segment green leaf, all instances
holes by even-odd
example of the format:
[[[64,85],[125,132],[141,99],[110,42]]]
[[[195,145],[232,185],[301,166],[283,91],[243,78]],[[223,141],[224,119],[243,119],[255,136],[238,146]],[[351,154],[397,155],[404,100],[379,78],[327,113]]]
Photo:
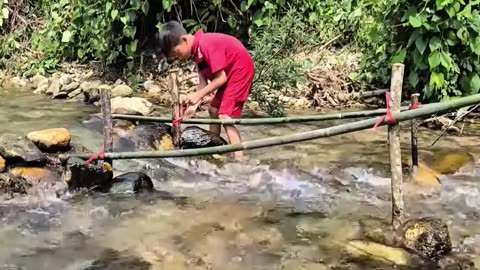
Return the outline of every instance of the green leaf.
[[[315,12],[310,12],[309,17],[309,22],[312,23],[316,22],[318,18],[317,13]]]
[[[438,51],[434,51],[432,52],[431,52],[428,58],[429,65],[431,70],[435,69],[437,67],[441,64],[441,57],[439,52]]]
[[[112,3],[111,2],[107,2],[106,5],[106,13],[108,14],[110,11],[112,7]]]
[[[470,46],[471,50],[477,55],[480,56],[480,37],[479,35],[476,39],[472,40],[471,39]]]
[[[127,54],[129,57],[133,57],[137,49],[137,46],[138,40],[133,40],[131,43],[126,45],[126,50]]]
[[[474,75],[471,80],[470,83],[471,90],[475,93],[478,93],[480,89],[480,78],[478,74],[474,74]]]
[[[407,44],[407,48],[410,48],[413,43],[414,45],[414,43],[417,39],[419,37],[419,33],[420,33],[419,29],[415,29],[412,33],[409,39]]]
[[[126,25],[128,21],[128,18],[126,17],[121,17],[120,20],[124,25]]]
[[[459,3],[457,2],[454,3],[454,4],[446,8],[448,14],[450,18],[454,17],[459,11],[461,7]]]
[[[80,49],[77,50],[77,56],[80,60],[83,59],[84,55],[85,57],[85,52],[84,50],[80,48]]]
[[[414,88],[416,87],[419,81],[418,73],[414,71],[411,71],[409,75],[408,80],[411,86]]]
[[[435,36],[430,39],[429,44],[430,51],[434,51],[440,49],[441,47],[441,41],[439,37],[438,37]]]
[[[256,10],[258,11],[254,14],[253,19],[254,24],[258,27],[259,27],[263,25],[263,11],[261,10]]]
[[[143,6],[142,4],[142,9],[143,13],[147,15],[149,11],[150,7],[149,1],[147,0],[145,0]]]
[[[66,43],[70,42],[72,34],[69,30],[67,30],[63,32],[61,42]]]
[[[467,19],[473,18],[472,17],[472,8],[471,4],[469,4],[464,8],[465,9],[461,12],[457,14],[460,15]]]
[[[440,61],[442,65],[443,66],[449,71],[452,67],[452,60],[450,56],[446,53],[442,51],[441,53],[440,51]]]
[[[445,7],[453,2],[453,0],[436,0],[436,6],[437,10],[441,10],[445,8]]]
[[[464,27],[460,28],[457,32],[457,35],[460,40],[465,43],[468,42],[469,37],[469,33],[467,29]]]
[[[428,40],[422,36],[418,37],[415,42],[416,47],[420,53],[422,55],[423,55],[425,51],[428,44]]]
[[[250,6],[256,2],[256,0],[248,0],[247,7],[246,5],[246,10],[250,8]]]
[[[8,19],[9,15],[9,10],[5,7],[3,8],[2,9],[2,16],[4,19]]]
[[[397,53],[397,54],[393,56],[391,60],[391,64],[399,63],[403,63],[405,59],[406,54],[406,50],[405,48],[401,48]]]
[[[119,12],[117,12],[119,11],[115,9],[111,11],[111,16],[112,20],[115,20],[117,17]]]
[[[422,26],[422,22],[419,18],[417,14],[416,16],[410,16],[409,19],[409,23],[415,28],[421,27]]]
[[[445,82],[444,75],[445,74],[441,73],[432,72],[430,78],[429,86],[433,86],[438,89],[438,88],[442,88],[445,86]]]
[[[243,12],[247,11],[248,7],[247,8],[247,3],[246,1],[242,1],[240,5],[240,10]]]

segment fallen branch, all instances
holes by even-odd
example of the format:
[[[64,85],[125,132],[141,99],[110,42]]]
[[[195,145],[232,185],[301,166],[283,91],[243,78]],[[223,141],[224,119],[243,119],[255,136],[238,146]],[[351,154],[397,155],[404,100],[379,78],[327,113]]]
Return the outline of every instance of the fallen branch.
[[[371,128],[378,120],[377,117],[368,119],[317,130],[288,135],[249,141],[238,144],[220,146],[194,149],[167,151],[145,151],[133,152],[105,153],[105,158],[114,159],[136,159],[157,158],[190,157],[206,155],[219,154],[276,146],[316,139],[354,132]],[[399,122],[405,121],[434,114],[441,113],[468,106],[480,103],[480,94],[478,94],[451,101],[427,105],[414,110],[409,110],[397,113],[393,113],[393,117]],[[63,159],[67,159],[71,157],[86,159],[91,156],[87,154],[69,154],[61,157]],[[385,125],[389,123],[389,119],[384,119],[380,125]]]

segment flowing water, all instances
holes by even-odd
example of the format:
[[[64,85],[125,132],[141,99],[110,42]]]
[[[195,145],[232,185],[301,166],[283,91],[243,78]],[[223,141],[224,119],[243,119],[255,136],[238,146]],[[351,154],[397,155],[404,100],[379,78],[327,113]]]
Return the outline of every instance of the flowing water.
[[[384,266],[377,268],[346,259],[337,243],[358,237],[361,221],[390,221],[390,211],[387,144],[385,127],[376,132],[369,130],[307,142],[248,151],[250,162],[218,165],[199,159],[180,159],[115,161],[114,168],[116,174],[131,171],[144,171],[153,178],[157,193],[140,195],[130,194],[74,194],[63,199],[49,198],[40,206],[34,203],[1,204],[0,247],[0,269],[200,269],[392,269]],[[440,191],[434,191],[423,188],[406,189],[405,204],[408,218],[435,215],[447,221],[456,251],[469,253],[473,256],[480,253],[480,185],[477,179],[480,174],[480,167],[476,163],[452,175],[444,177]],[[74,143],[95,150],[103,144],[101,134],[90,127],[86,121],[96,109],[73,102],[50,100],[25,90],[0,90],[0,133],[26,134],[30,131],[64,126],[72,132]],[[439,133],[422,130],[419,134],[420,156],[427,159],[452,151],[467,151],[477,159],[480,153],[479,137],[461,137],[445,136],[433,147],[428,147]],[[250,140],[294,133],[341,123],[332,121],[315,124],[292,124],[277,126],[241,126],[243,140]],[[404,157],[409,153],[409,129],[404,128],[401,135]]]

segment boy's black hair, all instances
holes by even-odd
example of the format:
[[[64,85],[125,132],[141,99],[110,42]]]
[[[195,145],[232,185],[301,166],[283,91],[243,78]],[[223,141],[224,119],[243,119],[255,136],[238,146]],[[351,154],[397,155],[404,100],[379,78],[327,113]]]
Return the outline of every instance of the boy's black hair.
[[[168,57],[173,48],[179,44],[182,36],[187,34],[187,33],[183,26],[179,22],[175,21],[171,21],[162,25],[162,30],[158,33],[157,38],[158,45],[162,53],[166,57]]]

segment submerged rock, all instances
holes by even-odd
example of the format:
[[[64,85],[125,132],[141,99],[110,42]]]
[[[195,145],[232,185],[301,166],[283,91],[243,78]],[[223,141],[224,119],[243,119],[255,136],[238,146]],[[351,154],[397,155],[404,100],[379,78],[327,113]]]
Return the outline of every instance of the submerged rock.
[[[27,180],[21,177],[16,177],[9,174],[0,174],[0,191],[7,194],[11,197],[13,197],[15,193],[18,194],[27,194],[27,190],[32,186]]]
[[[110,166],[91,164],[87,164],[84,160],[77,158],[72,158],[68,160],[64,174],[64,179],[68,184],[70,189],[79,189],[84,188],[102,191],[103,192],[108,192],[108,191],[112,185],[113,179],[113,173]]]
[[[62,128],[52,128],[54,129],[49,129],[31,132],[27,134],[27,137],[38,147],[42,150],[47,151],[52,151],[68,149],[70,147],[71,135],[68,129]]]
[[[117,114],[127,114],[138,115],[138,114],[146,116],[150,114],[153,110],[153,104],[143,98],[135,97],[128,97],[130,98],[122,97],[116,97],[111,99],[111,103],[112,109],[112,113]]]
[[[4,157],[7,160],[11,160],[15,162],[43,163],[45,162],[46,158],[44,154],[29,140],[23,136],[19,136],[11,134],[5,134],[0,136],[0,155]]]
[[[130,172],[118,176],[113,179],[113,184],[110,190],[112,192],[124,192],[133,191],[136,193],[146,191],[153,191],[154,187],[153,183],[150,177],[144,173],[140,172]]]
[[[58,175],[54,172],[50,170],[45,168],[31,167],[17,167],[15,168],[14,168],[9,171],[11,175],[25,179],[29,184],[33,185],[43,181],[55,182],[58,178]]]
[[[180,140],[180,145],[182,149],[200,148],[207,147],[219,146],[228,144],[221,136],[217,136],[213,134],[209,131],[205,129],[195,126],[186,127],[182,132]]]
[[[422,257],[433,261],[437,261],[452,251],[452,245],[447,224],[441,219],[433,217],[425,217],[408,221],[402,226],[403,238],[403,245],[408,249]]]
[[[112,98],[119,97],[125,97],[129,96],[133,94],[133,89],[126,85],[117,85],[119,86],[115,86],[111,91],[111,96]]]
[[[387,246],[372,242],[362,241],[354,240],[356,241],[351,241],[345,246],[345,250],[353,259],[358,260],[364,260],[383,263],[386,264],[394,264],[400,266],[406,266],[412,264],[412,256],[406,251],[400,248],[395,248]]]
[[[432,164],[432,169],[442,174],[452,174],[456,172],[462,168],[471,165],[475,162],[475,158],[469,153],[457,151],[458,152],[451,152],[436,156]]]
[[[419,165],[416,171],[411,173],[409,176],[410,181],[411,181],[420,186],[427,187],[440,187],[441,183],[440,180],[442,176],[440,173],[428,167],[427,165],[423,163],[419,163]]]

